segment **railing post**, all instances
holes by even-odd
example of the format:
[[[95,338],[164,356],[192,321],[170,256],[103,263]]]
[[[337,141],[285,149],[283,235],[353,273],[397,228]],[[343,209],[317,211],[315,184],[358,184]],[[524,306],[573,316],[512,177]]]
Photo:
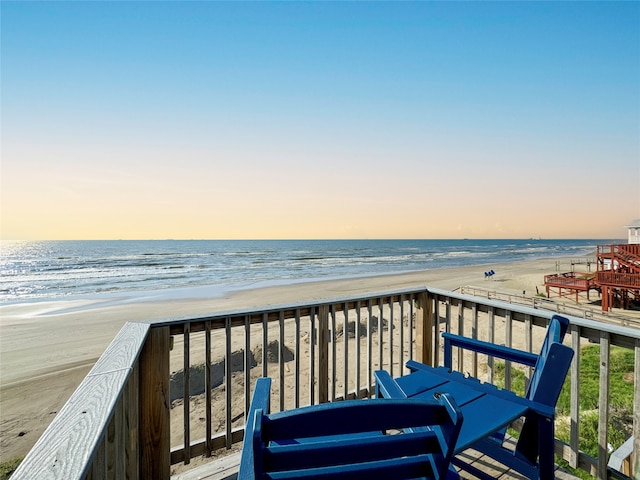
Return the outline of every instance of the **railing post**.
[[[141,353],[139,375],[140,387],[139,391],[140,437],[140,478],[151,478],[161,480],[170,478],[170,435],[169,348],[170,342],[169,327],[151,328]]]
[[[634,439],[633,448],[633,452],[631,460],[631,474],[632,478],[636,479],[640,478],[640,340],[636,340],[634,352],[634,377],[633,418],[632,434]]]
[[[433,322],[432,309],[433,297],[426,291],[418,294],[416,300],[416,361],[429,365],[433,365],[432,343],[433,345]]]
[[[570,416],[571,420],[570,427],[570,445],[571,449],[569,463],[572,468],[579,468],[579,442],[580,420],[580,354],[576,354],[572,361],[570,377]],[[572,347],[575,353],[581,352],[580,331],[580,327],[572,324],[571,329]]]
[[[598,451],[597,478],[603,480],[607,478],[608,444],[609,397],[610,373],[609,365],[610,361],[610,338],[609,333],[602,331],[600,334],[600,361],[599,384],[599,396],[598,409],[599,413],[598,420]]]
[[[318,359],[319,363],[318,370],[318,396],[319,403],[326,403],[329,399],[329,389],[328,346],[329,334],[328,330],[329,310],[329,305],[321,305],[318,309]]]

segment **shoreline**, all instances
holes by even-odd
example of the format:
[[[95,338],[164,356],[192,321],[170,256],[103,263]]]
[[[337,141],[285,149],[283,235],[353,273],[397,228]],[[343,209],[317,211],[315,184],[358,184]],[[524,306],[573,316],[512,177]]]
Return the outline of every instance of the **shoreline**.
[[[0,462],[26,454],[126,321],[135,321],[204,316],[210,313],[296,303],[312,302],[361,294],[428,286],[451,290],[469,286],[481,286],[505,292],[527,292],[531,296],[535,295],[535,288],[544,284],[544,275],[557,272],[558,261],[569,271],[571,261],[581,257],[552,257],[548,258],[498,264],[493,267],[496,273],[491,279],[484,279],[485,265],[437,269],[361,277],[290,283],[235,290],[213,297],[181,297],[171,299],[134,301],[131,297],[125,302],[106,301],[102,298],[42,301],[0,306]]]

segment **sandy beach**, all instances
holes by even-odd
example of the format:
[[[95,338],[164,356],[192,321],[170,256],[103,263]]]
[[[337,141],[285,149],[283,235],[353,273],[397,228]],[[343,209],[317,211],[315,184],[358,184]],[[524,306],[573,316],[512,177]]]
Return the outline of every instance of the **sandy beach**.
[[[211,313],[235,309],[311,301],[353,295],[365,292],[380,292],[418,286],[430,286],[450,290],[466,286],[473,286],[505,293],[534,296],[537,289],[544,293],[543,276],[547,274],[571,270],[570,259],[550,259],[492,265],[496,273],[489,281],[483,277],[488,266],[480,266],[424,271],[393,275],[303,283],[232,292],[219,297],[183,298],[176,300],[137,301],[133,298],[39,302],[0,306],[0,460],[4,461],[19,456],[24,456],[39,437],[125,322],[187,316],[196,317]],[[576,269],[586,271],[586,265],[578,265]]]

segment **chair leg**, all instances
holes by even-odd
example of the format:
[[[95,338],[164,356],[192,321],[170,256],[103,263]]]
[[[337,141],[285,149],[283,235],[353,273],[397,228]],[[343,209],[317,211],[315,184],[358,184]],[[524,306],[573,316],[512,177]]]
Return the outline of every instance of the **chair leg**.
[[[538,437],[539,445],[539,476],[540,480],[553,480],[555,468],[554,463],[554,448],[555,444],[554,435],[554,424],[553,419],[543,418],[538,422],[539,426],[539,433]]]

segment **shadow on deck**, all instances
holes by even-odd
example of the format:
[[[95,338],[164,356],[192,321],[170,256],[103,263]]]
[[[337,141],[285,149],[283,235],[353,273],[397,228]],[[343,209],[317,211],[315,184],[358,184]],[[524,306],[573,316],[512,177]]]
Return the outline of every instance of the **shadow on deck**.
[[[214,460],[185,472],[171,476],[171,480],[236,480],[241,456],[241,452],[237,452],[221,458]],[[457,456],[463,458],[465,462],[470,464],[496,479],[505,480],[527,480],[526,477],[514,471],[508,469],[491,458],[473,450],[468,450]],[[555,477],[558,480],[577,480],[577,477],[556,466]],[[463,471],[459,471],[461,479],[467,480],[473,480],[478,478],[467,472]]]
[[[210,462],[185,472],[172,476],[170,480],[236,480],[238,477],[238,468],[240,464],[240,453],[235,453],[228,456]],[[527,480],[527,478],[517,472],[507,469],[502,465],[485,455],[480,454],[472,450],[468,450],[460,455],[467,462],[494,478],[502,480]],[[556,466],[555,477],[558,480],[577,480],[577,477]],[[468,473],[460,470],[460,478],[466,480],[474,480],[478,478]]]

